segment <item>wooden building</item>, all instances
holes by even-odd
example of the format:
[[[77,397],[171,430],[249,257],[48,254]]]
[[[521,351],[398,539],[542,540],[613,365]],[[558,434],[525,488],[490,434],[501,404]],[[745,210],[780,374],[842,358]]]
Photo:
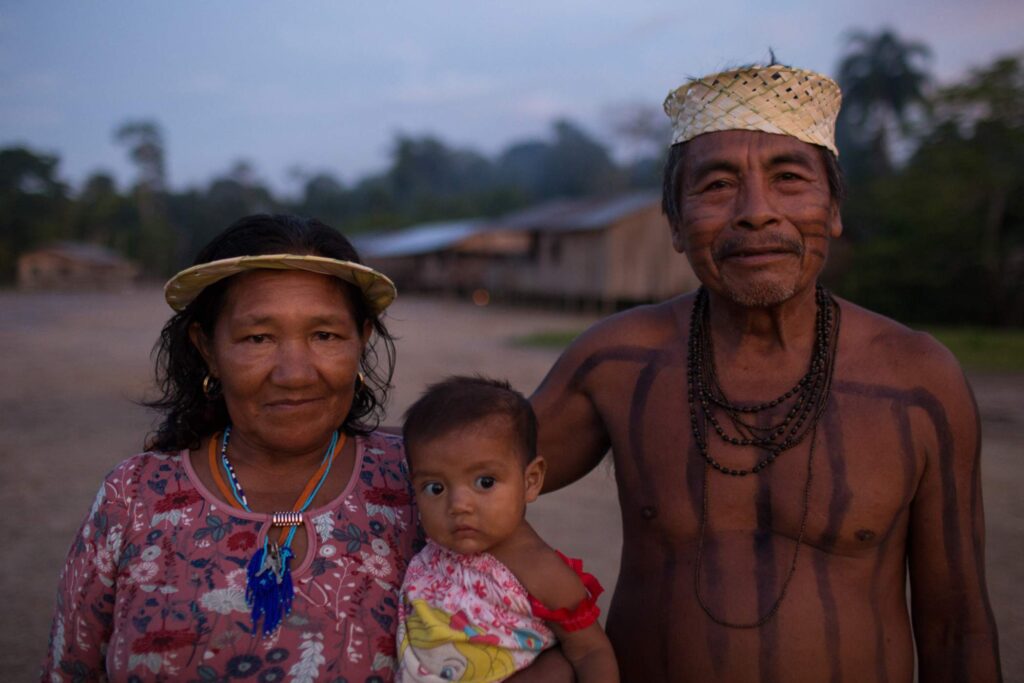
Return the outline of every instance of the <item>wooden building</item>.
[[[653,192],[637,192],[610,198],[554,200],[488,222],[480,221],[423,225],[360,243],[370,263],[394,278],[400,289],[415,291],[450,291],[462,293],[484,290],[492,297],[517,300],[544,301],[596,306],[606,309],[662,300],[696,287],[697,281],[685,258],[672,248],[667,221],[660,211],[660,196]]]
[[[673,250],[667,221],[661,212],[659,194],[652,192],[637,192],[610,198],[554,201],[507,216],[492,227],[529,234],[530,248],[524,263],[517,264],[510,273],[501,265],[493,271],[487,285],[532,299],[559,299],[616,308],[636,304],[663,300],[696,287],[697,281],[685,257]]]
[[[58,242],[19,255],[17,266],[17,287],[24,290],[118,290],[130,286],[138,274],[138,267],[115,252],[99,245],[75,242]]]

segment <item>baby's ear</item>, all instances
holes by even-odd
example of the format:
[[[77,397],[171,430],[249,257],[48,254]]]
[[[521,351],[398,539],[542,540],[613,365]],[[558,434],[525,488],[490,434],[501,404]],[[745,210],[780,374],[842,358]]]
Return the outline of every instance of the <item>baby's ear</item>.
[[[542,456],[536,456],[526,467],[524,474],[525,484],[525,497],[527,503],[535,502],[540,493],[546,472],[546,462]]]

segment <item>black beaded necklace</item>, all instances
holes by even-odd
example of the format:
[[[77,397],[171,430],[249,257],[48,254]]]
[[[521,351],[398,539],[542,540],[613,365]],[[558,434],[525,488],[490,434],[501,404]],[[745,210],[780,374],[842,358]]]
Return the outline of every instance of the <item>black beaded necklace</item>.
[[[706,463],[703,481],[701,520],[695,570],[695,592],[701,608],[715,623],[732,628],[756,628],[767,622],[777,611],[785,596],[794,572],[806,529],[817,423],[827,405],[835,363],[839,331],[839,307],[826,289],[819,285],[816,289],[815,341],[807,373],[791,388],[776,398],[754,405],[738,405],[729,401],[721,388],[715,369],[709,314],[709,293],[702,286],[698,292],[691,315],[687,362],[687,393],[692,431],[699,451]],[[800,444],[809,434],[811,437],[800,529],[789,570],[777,599],[765,614],[754,622],[731,622],[715,616],[705,602],[701,590],[701,569],[709,506],[709,473],[712,468],[731,477],[758,473],[772,463],[782,453]],[[717,462],[710,454],[708,446],[709,425],[723,442],[765,450],[768,454],[749,469],[728,468]],[[744,417],[777,408],[788,401],[792,402],[781,421],[764,427],[750,423]],[[736,435],[729,434],[715,413],[716,409],[724,414]]]

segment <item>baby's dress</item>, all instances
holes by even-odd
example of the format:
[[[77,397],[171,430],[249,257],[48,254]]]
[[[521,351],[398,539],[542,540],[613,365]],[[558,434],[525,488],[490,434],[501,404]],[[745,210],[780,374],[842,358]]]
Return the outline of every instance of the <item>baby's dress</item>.
[[[540,652],[558,641],[544,620],[557,622],[568,631],[584,628],[596,620],[599,610],[594,601],[602,589],[591,575],[583,573],[581,562],[562,557],[580,576],[590,594],[575,610],[548,610],[533,597],[507,567],[488,553],[462,555],[428,540],[426,547],[410,561],[402,586],[397,637],[399,663],[396,682],[433,682],[451,680],[487,683],[503,680],[529,665]]]

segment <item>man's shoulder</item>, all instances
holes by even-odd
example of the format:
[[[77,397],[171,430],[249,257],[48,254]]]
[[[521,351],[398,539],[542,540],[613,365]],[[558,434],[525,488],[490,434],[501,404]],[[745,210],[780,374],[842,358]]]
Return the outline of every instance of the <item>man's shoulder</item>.
[[[930,334],[913,329],[897,321],[844,300],[840,300],[842,323],[839,353],[845,367],[854,374],[868,373],[876,377],[882,376],[904,386],[926,386],[962,380],[962,371],[956,357]]]
[[[626,345],[653,348],[670,346],[675,347],[686,332],[688,325],[687,315],[692,305],[693,293],[678,296],[660,303],[634,307],[605,318],[588,328],[578,340],[579,345],[593,349]]]

